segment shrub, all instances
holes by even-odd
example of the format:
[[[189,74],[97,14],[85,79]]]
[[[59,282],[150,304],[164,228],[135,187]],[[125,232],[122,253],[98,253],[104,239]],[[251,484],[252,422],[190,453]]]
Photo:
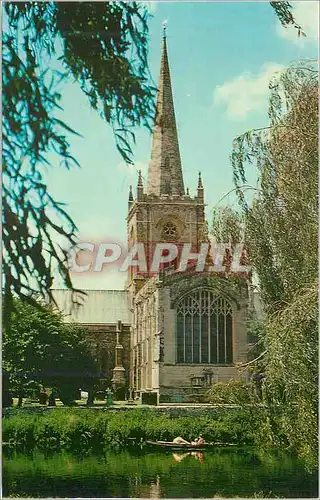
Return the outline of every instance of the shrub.
[[[102,450],[106,448],[123,447],[137,445],[146,440],[163,440],[170,441],[179,435],[190,441],[202,433],[207,441],[214,441],[252,444],[254,440],[260,420],[256,409],[238,409],[209,411],[205,409],[195,412],[189,411],[168,413],[154,409],[139,408],[126,411],[90,410],[75,408],[62,408],[45,411],[26,412],[22,410],[10,411],[3,419],[3,441],[11,446],[27,448],[54,449],[61,448],[71,450]]]
[[[236,380],[232,379],[226,382],[218,382],[214,384],[208,392],[208,397],[209,401],[213,404],[230,404],[243,405],[248,404],[252,402],[252,385],[243,380]]]

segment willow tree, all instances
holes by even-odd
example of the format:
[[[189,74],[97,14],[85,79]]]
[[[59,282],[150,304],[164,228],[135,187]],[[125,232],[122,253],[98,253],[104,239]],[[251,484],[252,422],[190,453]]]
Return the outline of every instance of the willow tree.
[[[270,83],[269,128],[253,130],[235,139],[231,157],[236,187],[245,219],[246,237],[252,265],[258,277],[260,290],[266,313],[263,342],[264,346],[265,389],[264,397],[270,409],[270,422],[273,418],[273,437],[279,436],[313,464],[317,447],[317,397],[318,351],[317,274],[318,252],[317,238],[318,192],[318,72],[311,61],[299,63],[287,69]],[[246,181],[247,165],[256,167],[259,175],[260,191],[253,203],[249,205],[241,187]]]
[[[244,219],[243,214],[239,210],[235,210],[232,206],[227,205],[222,207],[215,207],[212,214],[213,218],[212,230],[212,234],[216,243],[223,243],[230,244],[231,249],[235,244],[244,243],[245,236]]]
[[[4,6],[5,14],[5,25],[3,33],[3,216],[4,270],[6,295],[8,299],[13,295],[30,300],[35,293],[50,298],[54,270],[60,274],[67,288],[72,288],[68,267],[67,250],[75,241],[76,227],[65,210],[64,206],[52,197],[44,179],[44,170],[55,165],[68,169],[79,165],[71,152],[69,142],[74,131],[63,121],[59,119],[61,80],[70,79],[77,83],[87,98],[89,103],[113,129],[117,147],[124,160],[132,163],[132,146],[134,142],[134,129],[138,126],[150,127],[154,112],[153,98],[155,91],[150,81],[147,59],[149,13],[145,6],[136,2],[6,2]],[[7,305],[13,304],[8,300]]]

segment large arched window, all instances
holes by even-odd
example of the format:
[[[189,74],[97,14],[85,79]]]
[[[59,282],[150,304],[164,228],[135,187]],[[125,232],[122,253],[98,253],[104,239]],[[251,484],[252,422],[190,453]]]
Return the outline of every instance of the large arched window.
[[[190,363],[231,364],[233,361],[232,352],[233,348],[232,341],[232,308],[228,301],[222,297],[215,294],[212,290],[204,289],[198,289],[183,297],[177,304],[177,334],[176,338],[177,344],[177,363]]]

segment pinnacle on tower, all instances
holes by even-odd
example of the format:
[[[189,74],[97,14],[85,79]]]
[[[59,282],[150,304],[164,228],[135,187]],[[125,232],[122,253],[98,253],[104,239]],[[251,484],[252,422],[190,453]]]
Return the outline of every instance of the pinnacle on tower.
[[[198,199],[202,202],[203,202],[204,196],[204,190],[202,182],[201,173],[200,171],[199,173],[198,180],[197,195]]]
[[[184,187],[176,123],[172,91],[170,73],[167,50],[166,34],[166,30],[164,25],[162,52],[155,121],[154,125],[151,157],[148,174],[147,194],[153,194],[159,196],[163,194],[184,195]]]
[[[128,208],[129,212],[132,206],[134,201],[132,189],[132,188],[131,184],[129,189],[128,204]]]
[[[138,174],[137,191],[137,200],[141,200],[143,199],[144,191],[143,187],[142,174],[141,170],[139,170]]]
[[[128,197],[129,202],[133,201],[133,198],[132,185],[130,185],[129,192],[129,199]]]

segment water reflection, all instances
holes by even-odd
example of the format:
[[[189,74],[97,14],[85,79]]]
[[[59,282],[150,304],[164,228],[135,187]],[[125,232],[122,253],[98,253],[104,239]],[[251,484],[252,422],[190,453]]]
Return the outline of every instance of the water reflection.
[[[281,452],[265,452],[257,450],[235,450],[217,449],[209,452],[193,451],[185,453],[159,452],[155,453],[143,452],[135,453],[123,452],[116,454],[77,456],[65,453],[45,455],[38,452],[27,455],[5,452],[3,482],[4,496],[43,498],[48,497],[98,497],[173,498],[252,497],[257,496],[291,498],[317,498],[317,474],[310,475],[305,472],[300,462]]]
[[[160,499],[162,491],[160,485],[160,478],[159,474],[156,478],[155,482],[151,482],[149,496],[149,498]]]
[[[130,490],[133,496],[137,498],[147,498],[158,499],[163,498],[161,489],[160,484],[160,477],[158,474],[155,479],[150,481],[150,484],[144,484],[144,479],[140,476],[135,476],[134,481],[129,485],[131,486]]]
[[[193,452],[179,453],[173,453],[172,455],[175,461],[180,462],[185,458],[189,456],[191,456],[198,460],[199,460],[200,464],[204,462],[204,453],[200,451],[191,451]]]

